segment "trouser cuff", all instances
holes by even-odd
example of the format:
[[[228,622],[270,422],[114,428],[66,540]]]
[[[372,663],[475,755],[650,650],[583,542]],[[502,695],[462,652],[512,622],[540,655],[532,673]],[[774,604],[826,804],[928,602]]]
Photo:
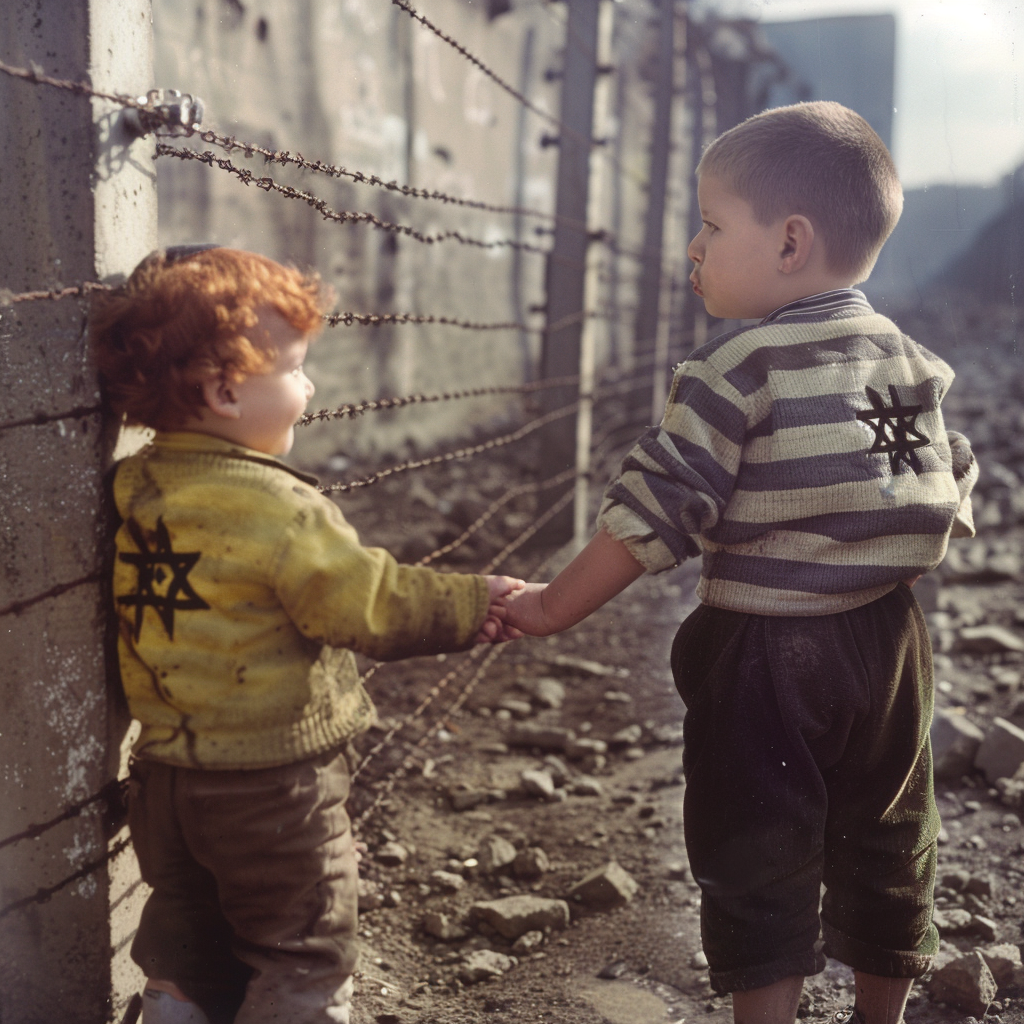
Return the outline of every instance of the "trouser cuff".
[[[826,958],[823,953],[815,949],[799,954],[790,955],[765,964],[725,971],[710,970],[710,983],[715,992],[722,995],[737,991],[747,991],[768,986],[787,977],[798,975],[804,977],[817,974],[824,970]]]
[[[858,971],[889,978],[918,978],[929,970],[939,946],[939,937],[935,924],[930,924],[924,939],[918,949],[913,951],[895,950],[863,942],[840,931],[823,920],[822,925],[826,954]]]

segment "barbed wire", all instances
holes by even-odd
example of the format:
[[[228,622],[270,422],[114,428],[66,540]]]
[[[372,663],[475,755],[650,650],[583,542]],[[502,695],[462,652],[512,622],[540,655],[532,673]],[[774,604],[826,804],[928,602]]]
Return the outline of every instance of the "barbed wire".
[[[579,403],[575,402],[570,405],[555,410],[531,421],[514,432],[495,438],[474,446],[459,449],[424,459],[412,460],[384,469],[364,478],[349,482],[322,486],[318,489],[323,493],[343,493],[375,484],[391,476],[411,470],[419,469],[449,461],[464,459],[517,441],[547,424],[570,415],[577,410]]]
[[[427,245],[453,240],[465,245],[489,250],[506,248],[548,256],[549,249],[513,239],[498,239],[490,242],[467,235],[457,230],[445,229],[433,234],[426,234],[413,227],[387,221],[370,212],[344,211],[335,210],[322,199],[304,190],[279,183],[269,176],[256,174],[247,168],[234,165],[230,160],[218,157],[210,151],[200,152],[157,143],[156,157],[172,157],[186,161],[194,161],[226,171],[246,185],[253,184],[265,192],[275,192],[287,198],[300,200],[316,210],[326,220],[342,223],[365,223],[379,230],[408,237]]]
[[[414,564],[418,566],[425,566],[438,558],[450,553],[464,544],[477,532],[503,507],[520,496],[533,493],[568,482],[575,477],[575,468],[570,468],[545,481],[518,485],[493,502],[482,514],[455,539],[423,557]]]
[[[397,324],[413,324],[417,325],[436,324],[477,331],[489,331],[512,330],[535,332],[543,330],[518,321],[490,322],[479,322],[460,319],[444,315],[401,313],[363,314],[351,312],[338,312],[323,316],[327,326],[371,326],[376,327]]]
[[[579,374],[517,385],[491,386],[428,395],[420,394],[366,401],[355,404],[346,404],[334,410],[323,409],[303,415],[296,423],[300,426],[336,419],[352,419],[367,412],[397,409],[417,404],[426,404],[499,394],[531,394],[542,390],[579,383]]]
[[[87,83],[57,78],[45,74],[41,66],[32,61],[28,68],[12,66],[0,59],[0,72],[37,84],[42,84],[84,96],[105,99],[123,106],[139,110],[148,110],[147,105],[128,95],[111,93],[99,90]]]
[[[572,131],[559,118],[535,104],[520,91],[507,82],[453,37],[445,32],[419,12],[406,0],[391,0],[392,4],[398,7],[450,46],[526,108],[551,124],[567,132]],[[586,139],[591,145],[595,140]]]
[[[59,285],[47,290],[36,290],[17,293],[5,288],[0,288],[0,307],[11,306],[20,302],[44,300],[57,300],[69,297],[76,297],[83,296],[94,291],[107,291],[112,290],[113,286],[99,282],[88,281],[77,285],[64,287]]]
[[[193,128],[185,134],[196,136],[208,144],[215,145],[230,153],[238,149],[247,157],[260,156],[267,162],[293,166],[332,177],[345,178],[411,198],[435,201],[448,205],[455,205],[495,213],[542,219],[551,222],[562,219],[551,213],[524,207],[496,204],[453,196],[435,189],[419,188],[392,180],[385,180],[374,174],[346,168],[319,160],[310,160],[297,153],[293,154],[286,150],[276,150],[253,143],[240,141],[231,136],[222,135],[210,129]],[[175,137],[157,133],[158,138]]]

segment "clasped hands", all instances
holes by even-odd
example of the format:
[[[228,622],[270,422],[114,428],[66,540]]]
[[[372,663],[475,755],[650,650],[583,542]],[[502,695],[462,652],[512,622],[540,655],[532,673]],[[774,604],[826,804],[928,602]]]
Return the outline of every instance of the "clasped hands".
[[[476,643],[500,643],[521,638],[525,635],[542,636],[550,632],[545,625],[541,595],[547,585],[527,582],[509,576],[486,576],[489,594],[489,605],[487,615],[475,639]]]

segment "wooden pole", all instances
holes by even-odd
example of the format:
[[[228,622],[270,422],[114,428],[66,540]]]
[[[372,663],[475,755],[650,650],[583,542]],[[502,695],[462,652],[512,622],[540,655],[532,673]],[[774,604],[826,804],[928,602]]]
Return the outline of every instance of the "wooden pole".
[[[547,268],[546,332],[542,344],[540,376],[543,380],[579,373],[584,308],[585,273],[589,238],[587,226],[595,82],[597,74],[598,15],[600,0],[569,0],[560,110],[560,119],[565,128],[558,137],[559,153],[556,192],[556,224],[552,249]],[[547,479],[574,465],[576,457],[576,416],[555,421],[541,433],[540,479]],[[535,536],[535,543],[544,545],[569,541],[573,533],[573,512],[567,508]],[[578,400],[578,386],[564,386],[542,392],[545,412],[560,408]],[[565,493],[552,490],[547,492],[552,503]]]

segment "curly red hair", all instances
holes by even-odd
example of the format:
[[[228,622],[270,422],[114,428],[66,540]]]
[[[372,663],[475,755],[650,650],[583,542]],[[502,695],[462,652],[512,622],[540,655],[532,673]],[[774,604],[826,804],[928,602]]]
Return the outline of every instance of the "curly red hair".
[[[332,296],[315,274],[305,274],[258,254],[225,248],[208,248],[176,260],[159,250],[142,261],[122,288],[95,295],[90,316],[90,343],[107,399],[116,413],[124,415],[127,423],[163,430],[179,429],[204,406],[202,383],[213,371],[235,382],[247,375],[262,372],[276,354],[253,344],[246,335],[257,323],[260,306],[275,309],[295,329],[312,336],[322,325],[322,314]]]

